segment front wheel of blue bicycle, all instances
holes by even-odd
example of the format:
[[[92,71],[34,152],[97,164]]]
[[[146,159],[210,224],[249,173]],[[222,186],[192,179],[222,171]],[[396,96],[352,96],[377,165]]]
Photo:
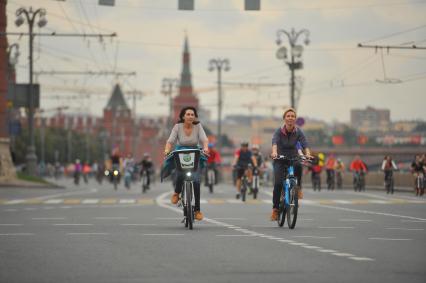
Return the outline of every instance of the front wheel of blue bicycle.
[[[290,229],[294,229],[296,224],[298,211],[298,204],[297,193],[295,189],[293,187],[290,191],[289,200],[289,205],[286,210],[287,216],[287,220],[288,226]]]
[[[283,226],[285,222],[286,214],[286,210],[284,202],[282,201],[280,204],[279,209],[277,221],[279,227],[283,227]]]

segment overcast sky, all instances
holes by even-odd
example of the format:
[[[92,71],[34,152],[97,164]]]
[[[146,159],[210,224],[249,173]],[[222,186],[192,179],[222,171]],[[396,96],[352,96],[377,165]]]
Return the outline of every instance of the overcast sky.
[[[195,11],[177,11],[177,0],[116,0],[116,7],[105,7],[97,5],[98,0],[7,0],[8,31],[28,32],[27,26],[16,27],[14,23],[16,10],[20,7],[46,8],[48,25],[35,31],[74,33],[117,33],[119,37],[99,39],[78,37],[35,37],[35,70],[118,70],[124,72],[136,71],[137,75],[119,78],[124,91],[140,90],[147,94],[137,101],[137,114],[163,116],[168,110],[167,99],[160,93],[163,77],[179,77],[181,71],[182,51],[185,32],[188,36],[191,55],[191,67],[194,88],[199,90],[200,104],[212,112],[212,118],[216,117],[217,92],[212,90],[216,82],[216,73],[207,71],[210,58],[229,58],[232,69],[222,75],[225,82],[288,83],[290,74],[287,66],[276,58],[276,34],[279,29],[310,30],[310,44],[304,47],[303,59],[304,68],[296,74],[303,82],[299,104],[299,115],[329,121],[350,121],[350,109],[369,106],[391,109],[391,120],[426,119],[426,50],[392,50],[383,52],[356,47],[358,43],[407,46],[411,45],[426,46],[426,0],[261,0],[262,11],[243,11],[244,0],[195,0]],[[42,87],[42,108],[68,105],[75,111],[88,111],[92,114],[100,115],[116,80],[110,76],[56,76],[39,76]],[[270,88],[250,89],[225,88],[225,114],[250,114],[247,105],[255,105],[251,113],[280,116],[282,108],[290,103],[288,86]],[[9,43],[19,43],[21,53],[17,70],[17,82],[28,82],[28,37],[8,36]],[[380,83],[384,78],[401,80],[398,84]],[[84,90],[77,95],[66,89]],[[88,99],[86,91],[96,92]],[[304,36],[298,42],[302,45]],[[288,40],[282,42],[288,46]]]

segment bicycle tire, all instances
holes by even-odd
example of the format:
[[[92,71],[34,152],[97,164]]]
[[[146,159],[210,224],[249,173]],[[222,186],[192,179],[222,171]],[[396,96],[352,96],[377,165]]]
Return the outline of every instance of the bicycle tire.
[[[243,182],[241,190],[241,198],[244,203],[246,199],[246,197],[247,185],[246,180],[243,180]]]
[[[193,228],[193,216],[192,197],[192,185],[190,182],[186,182],[185,189],[186,200],[187,204],[186,209],[186,217],[188,225],[188,227],[191,231]]]
[[[289,200],[290,206],[286,208],[287,218],[287,222],[288,226],[290,229],[294,229],[296,224],[298,212],[298,207],[297,194],[294,188],[291,188],[289,191]]]

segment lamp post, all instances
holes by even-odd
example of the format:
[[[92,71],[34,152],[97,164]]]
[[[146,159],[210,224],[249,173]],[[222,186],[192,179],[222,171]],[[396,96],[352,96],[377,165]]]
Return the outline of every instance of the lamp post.
[[[31,6],[28,11],[24,8],[19,8],[16,12],[17,17],[15,21],[16,26],[20,26],[26,21],[29,27],[29,98],[28,122],[29,130],[29,142],[26,159],[27,161],[27,171],[29,175],[35,175],[36,171],[37,161],[37,157],[35,153],[34,121],[34,105],[33,82],[33,41],[34,37],[33,30],[34,25],[37,15],[40,17],[37,23],[40,28],[46,25],[47,21],[45,17],[46,13],[46,10],[41,8],[33,11]]]
[[[7,71],[7,84],[10,85],[10,84],[15,83],[15,66],[18,62],[18,58],[20,54],[19,49],[19,44],[15,43],[13,43],[8,47],[7,52],[8,63],[7,66],[8,66]],[[16,119],[16,111],[12,106],[8,111],[8,116],[7,121],[4,121],[4,123],[9,123],[9,124]],[[11,142],[11,147],[13,152],[15,152],[15,135],[17,134],[12,131],[10,136]],[[14,97],[13,100],[15,99]]]
[[[221,137],[222,134],[221,129],[221,120],[223,103],[222,90],[222,85],[221,81],[222,77],[222,71],[229,71],[230,69],[230,63],[228,59],[225,59],[218,58],[214,59],[209,60],[209,71],[211,72],[215,70],[217,70],[217,74],[218,94],[218,115],[217,136],[217,148],[220,153],[221,151],[222,142]]]
[[[179,84],[179,80],[176,78],[163,78],[162,84],[162,88],[161,93],[169,97],[169,113],[168,126],[172,126],[173,124],[173,102],[172,98],[173,90],[174,88],[178,88]]]
[[[300,58],[301,58],[303,51],[303,46],[297,44],[297,40],[301,35],[305,36],[304,44],[307,45],[309,44],[309,37],[310,33],[307,29],[303,29],[299,31],[295,31],[293,27],[289,33],[285,30],[281,29],[277,31],[277,38],[276,42],[279,47],[282,43],[281,37],[287,36],[290,46],[290,61],[288,58],[287,49],[284,45],[278,49],[276,53],[276,57],[280,60],[282,60],[288,65],[291,72],[290,87],[290,102],[292,108],[296,108],[295,101],[295,70],[301,69],[303,68],[303,64]]]

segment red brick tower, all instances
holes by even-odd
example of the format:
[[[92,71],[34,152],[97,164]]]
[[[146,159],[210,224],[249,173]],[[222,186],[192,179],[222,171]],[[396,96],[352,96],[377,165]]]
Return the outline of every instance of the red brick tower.
[[[198,99],[193,92],[191,71],[190,70],[190,56],[188,43],[188,39],[189,38],[185,37],[183,57],[183,63],[181,75],[180,80],[180,84],[179,95],[175,97],[173,101],[174,117],[174,122],[177,122],[179,118],[179,114],[181,109],[186,106],[192,106],[198,109],[199,102]]]

